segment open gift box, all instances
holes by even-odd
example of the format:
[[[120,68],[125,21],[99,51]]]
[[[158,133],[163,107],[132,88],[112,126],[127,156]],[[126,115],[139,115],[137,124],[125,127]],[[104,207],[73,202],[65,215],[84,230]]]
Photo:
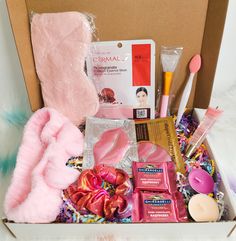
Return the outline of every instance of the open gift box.
[[[200,53],[203,60],[203,65],[194,82],[194,86],[188,104],[188,108],[206,108],[209,104],[217,61],[224,25],[228,1],[224,0],[183,0],[179,1],[171,0],[138,0],[134,1],[116,0],[112,1],[106,0],[95,1],[89,0],[78,1],[74,0],[52,0],[48,1],[32,0],[19,1],[15,0],[7,0],[8,9],[19,57],[32,110],[35,111],[43,106],[39,81],[36,74],[30,38],[30,15],[32,11],[37,13],[50,12],[77,11],[91,13],[96,16],[96,25],[100,40],[153,39],[156,43],[156,56],[159,56],[160,45],[184,46],[184,52],[179,66],[178,75],[173,84],[174,96],[173,109],[177,109],[186,78],[188,61],[194,54]],[[117,235],[127,237],[170,237],[181,236],[186,237],[209,236],[220,237],[230,235],[236,226],[235,213],[226,187],[222,184],[221,190],[225,193],[225,202],[229,210],[229,220],[215,223],[162,223],[116,224],[65,224],[61,223],[43,224],[26,224],[12,223],[4,220],[5,224],[14,236],[21,238],[38,237],[91,237],[91,235]],[[156,82],[161,81],[160,59],[156,57]]]

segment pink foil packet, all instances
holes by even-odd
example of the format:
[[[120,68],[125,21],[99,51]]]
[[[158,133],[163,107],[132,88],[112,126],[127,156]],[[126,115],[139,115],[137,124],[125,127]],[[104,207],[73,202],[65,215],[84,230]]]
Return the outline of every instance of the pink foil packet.
[[[187,217],[187,213],[184,201],[181,193],[177,192],[173,194],[162,193],[150,192],[135,192],[133,195],[133,202],[132,221],[135,222],[154,223],[159,222],[157,223],[178,222],[186,222],[188,221]]]
[[[134,162],[132,163],[132,167],[134,182],[135,190],[149,191],[153,191],[164,192],[173,193],[177,191],[176,184],[176,176],[175,165],[172,161],[170,162]]]

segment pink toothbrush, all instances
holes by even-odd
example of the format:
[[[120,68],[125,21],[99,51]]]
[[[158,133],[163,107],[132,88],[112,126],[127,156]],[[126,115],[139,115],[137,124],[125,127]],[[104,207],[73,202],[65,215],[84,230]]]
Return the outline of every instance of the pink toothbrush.
[[[187,83],[183,92],[179,107],[177,117],[176,123],[176,127],[178,126],[183,114],[189,98],[191,91],[194,75],[198,72],[201,66],[201,56],[199,55],[195,55],[191,60],[189,65],[190,75]]]

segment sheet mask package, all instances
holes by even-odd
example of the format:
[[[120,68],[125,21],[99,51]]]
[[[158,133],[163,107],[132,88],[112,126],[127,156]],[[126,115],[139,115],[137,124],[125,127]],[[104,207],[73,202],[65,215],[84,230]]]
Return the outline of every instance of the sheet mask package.
[[[86,121],[84,152],[83,169],[90,169],[97,165],[102,164],[113,166],[121,169],[125,171],[130,175],[132,175],[132,161],[138,161],[137,146],[135,130],[135,124],[133,120],[118,120],[104,119],[93,117],[89,117]]]
[[[141,143],[146,144],[152,144],[157,145],[157,151],[154,150],[152,153],[157,155],[157,158],[150,156],[149,157],[148,161],[170,161],[169,156],[170,156],[172,161],[176,164],[176,170],[184,174],[185,172],[184,162],[181,154],[176,133],[172,117],[163,118],[152,120],[137,121],[135,125],[136,130],[136,134],[138,145]],[[155,152],[159,153],[159,149],[163,155],[158,156],[160,154],[155,154]],[[142,149],[139,147],[139,153],[142,153]],[[146,153],[149,153],[148,149]],[[144,150],[145,152],[145,145]],[[165,149],[165,151],[162,150]]]
[[[121,118],[138,119],[154,119],[155,115],[155,44],[153,40],[131,40],[127,41],[116,41],[94,42],[91,45],[90,52],[87,58],[87,69],[88,77],[93,80],[99,96],[100,104],[100,109],[96,116],[102,118],[108,118],[117,119]]]

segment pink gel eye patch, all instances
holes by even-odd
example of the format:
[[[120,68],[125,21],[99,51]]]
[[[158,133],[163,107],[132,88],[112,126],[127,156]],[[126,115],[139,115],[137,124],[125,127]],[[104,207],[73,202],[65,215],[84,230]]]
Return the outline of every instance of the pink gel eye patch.
[[[144,162],[167,162],[171,161],[171,158],[167,151],[165,149],[158,145],[156,145],[150,142],[142,142],[138,143],[138,152],[139,160],[143,161]]]
[[[93,151],[94,155],[95,165],[102,164],[112,165],[116,164],[123,158],[129,147],[129,139],[127,135],[123,129],[121,128],[115,128],[104,132],[101,136],[99,141],[95,143]]]

